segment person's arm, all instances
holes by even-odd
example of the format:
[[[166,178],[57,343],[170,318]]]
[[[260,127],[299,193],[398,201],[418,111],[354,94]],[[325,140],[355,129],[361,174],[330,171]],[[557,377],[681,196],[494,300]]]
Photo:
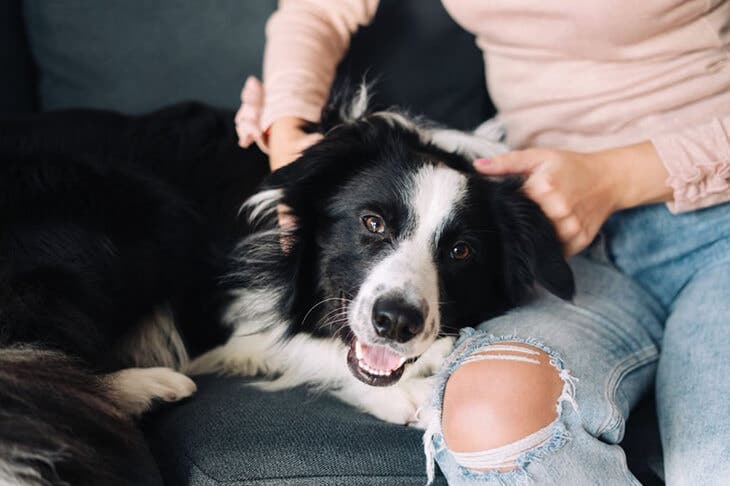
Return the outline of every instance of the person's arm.
[[[263,87],[251,78],[247,81],[242,94],[243,103],[236,118],[241,144],[245,145],[254,140],[269,152],[272,169],[276,169],[294,159],[301,150],[316,140],[316,136],[307,136],[300,128],[303,122],[318,122],[323,107],[327,100],[337,66],[347,50],[352,35],[359,27],[371,21],[377,8],[378,0],[280,0],[278,9],[268,21],[266,29],[267,40],[264,56]]]
[[[522,174],[526,176],[524,187],[526,192],[552,221],[568,255],[575,254],[588,246],[610,214],[619,210],[656,202],[667,202],[675,212],[686,211],[730,200],[730,121],[725,117],[700,127],[660,136],[638,144],[590,153],[581,153],[548,149],[531,149],[511,152],[486,160],[477,160],[474,165],[479,172],[490,175]]]

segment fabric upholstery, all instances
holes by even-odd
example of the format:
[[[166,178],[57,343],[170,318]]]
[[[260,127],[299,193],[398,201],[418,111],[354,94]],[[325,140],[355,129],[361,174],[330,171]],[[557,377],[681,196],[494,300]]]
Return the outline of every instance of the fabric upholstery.
[[[195,396],[185,402],[162,409],[147,418],[147,433],[152,449],[156,453],[167,485],[288,485],[292,486],[363,485],[395,484],[402,486],[426,484],[425,463],[421,444],[422,431],[404,426],[386,423],[360,412],[328,395],[316,395],[302,388],[273,393],[260,391],[246,385],[243,378],[204,376],[196,379],[199,389]],[[440,476],[435,484],[443,485],[446,481]]]

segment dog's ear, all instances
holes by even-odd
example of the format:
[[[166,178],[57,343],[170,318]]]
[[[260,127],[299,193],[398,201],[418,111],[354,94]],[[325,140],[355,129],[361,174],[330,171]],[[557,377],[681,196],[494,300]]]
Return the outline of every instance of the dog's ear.
[[[347,126],[335,127],[326,137],[309,148],[295,161],[271,174],[260,191],[249,199],[243,209],[251,226],[252,234],[240,248],[238,260],[246,265],[246,274],[255,282],[278,282],[277,306],[282,315],[286,316],[294,325],[298,325],[309,310],[318,288],[318,280],[320,259],[317,237],[321,228],[328,224],[327,215],[331,197],[374,155],[354,130]],[[278,212],[282,205],[288,208],[289,217],[277,218]],[[285,222],[279,231],[277,224],[282,218]]]
[[[244,215],[255,231],[270,229],[276,225],[277,208],[288,207],[294,217],[299,219],[314,215],[322,208],[322,204],[370,158],[374,157],[371,146],[363,143],[362,139],[352,127],[343,125],[333,129],[326,137],[304,151],[296,160],[272,173],[265,179],[258,192],[251,196],[242,207],[240,213]]]
[[[551,222],[543,213],[537,204],[532,201],[521,190],[522,181],[518,179],[508,179],[495,183],[492,200],[497,224],[503,244],[503,268],[509,295],[513,302],[519,302],[528,295],[536,282],[555,295],[563,299],[570,299],[574,296],[575,288],[573,273],[564,256],[562,246]]]
[[[341,125],[334,128],[321,140],[305,150],[298,159],[271,174],[266,182],[266,186],[282,190],[282,203],[290,207],[296,217],[305,217],[312,211],[318,212],[326,201],[343,185],[378,156],[379,145],[368,140],[375,128],[366,124],[358,127],[351,125]]]

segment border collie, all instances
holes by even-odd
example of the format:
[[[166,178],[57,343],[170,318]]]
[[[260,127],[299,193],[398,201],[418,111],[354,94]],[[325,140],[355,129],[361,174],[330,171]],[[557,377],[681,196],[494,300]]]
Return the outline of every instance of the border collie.
[[[396,423],[416,423],[416,411],[432,392],[433,378],[459,328],[478,323],[525,301],[537,283],[564,299],[573,296],[573,279],[552,226],[535,204],[523,195],[518,179],[489,180],[472,172],[470,159],[503,150],[498,142],[476,135],[440,129],[391,111],[368,113],[364,90],[350,106],[323,116],[325,137],[294,162],[263,180],[267,160],[257,150],[238,150],[228,113],[188,104],[138,118],[94,111],[69,111],[0,123],[0,483],[132,484],[140,481],[137,462],[144,445],[132,420],[158,400],[175,401],[193,394],[196,385],[181,373],[221,372],[261,376],[258,386],[273,390],[306,384],[325,390],[375,416]],[[284,206],[294,219],[293,228],[279,230],[276,209]]]

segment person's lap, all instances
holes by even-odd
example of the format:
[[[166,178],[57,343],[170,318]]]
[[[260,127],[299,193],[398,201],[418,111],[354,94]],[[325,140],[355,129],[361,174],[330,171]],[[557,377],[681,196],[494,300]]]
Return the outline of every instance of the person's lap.
[[[726,399],[730,394],[730,335],[730,260],[697,274],[683,289],[674,304],[672,313],[666,323],[664,342],[657,375],[657,400],[659,422],[664,452],[664,470],[670,484],[719,484],[730,479],[730,408]]]
[[[641,208],[607,225],[613,241],[612,256],[620,267],[656,296],[668,310],[656,380],[657,407],[664,454],[665,475],[669,484],[722,484],[730,475],[730,410],[725,399],[730,391],[730,363],[727,359],[730,343],[727,333],[730,320],[730,203],[674,216],[662,207]],[[650,237],[640,237],[642,231]]]

